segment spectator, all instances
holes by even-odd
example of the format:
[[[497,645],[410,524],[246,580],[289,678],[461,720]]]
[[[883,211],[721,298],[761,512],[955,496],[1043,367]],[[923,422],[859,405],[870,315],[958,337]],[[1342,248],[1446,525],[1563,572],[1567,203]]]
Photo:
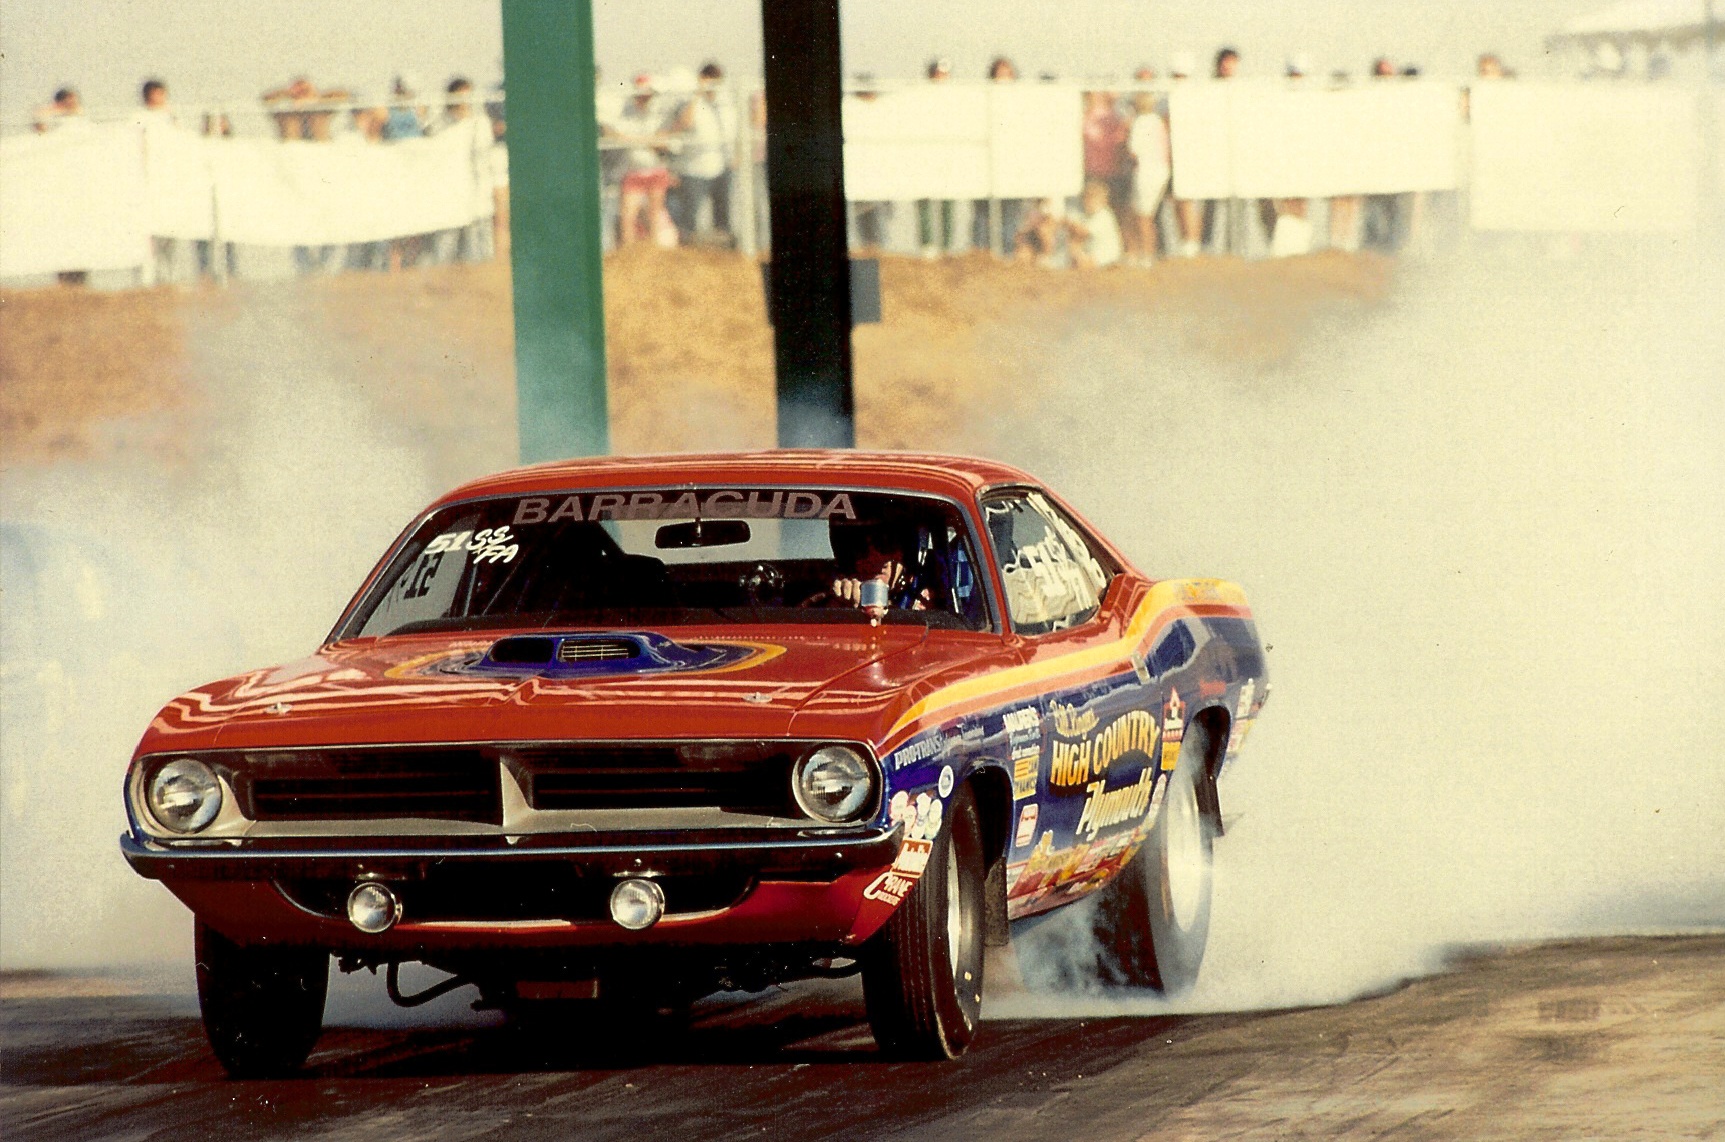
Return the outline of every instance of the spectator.
[[[1007,253],[1005,235],[1016,235],[1025,214],[1032,201],[1020,198],[978,199],[973,202],[972,229],[972,248],[994,250],[1000,253]],[[1020,78],[1016,67],[1008,57],[998,56],[991,61],[987,73],[988,80],[995,84],[1013,84]],[[998,244],[995,219],[998,210]]]
[[[1203,204],[1200,200],[1172,198],[1173,211],[1178,240],[1176,251],[1181,257],[1195,257],[1200,250],[1203,232]],[[1188,50],[1174,53],[1171,63],[1171,80],[1175,84],[1189,81],[1197,67],[1196,56]]]
[[[667,195],[672,179],[664,158],[670,144],[663,130],[664,117],[652,77],[643,72],[635,77],[632,96],[620,114],[620,140],[626,144],[624,173],[621,180],[619,241],[623,246],[649,239],[662,246],[673,247],[677,244],[677,230],[666,208]]]
[[[402,73],[394,77],[391,92],[391,100],[383,127],[383,140],[389,142],[421,137],[427,133],[427,115],[424,107],[414,106],[411,101],[416,98],[418,83],[410,73]]]
[[[622,128],[625,97],[618,85],[607,86],[603,81],[602,70],[595,68],[595,100],[598,135],[601,200],[601,245],[605,252],[613,251],[618,243],[621,188],[621,182],[627,169],[627,148],[623,142]]]
[[[230,138],[233,134],[233,127],[228,115],[218,112],[206,112],[201,118],[201,134],[207,138]],[[214,266],[215,244],[209,239],[194,241],[194,256],[198,277],[213,276],[217,273]],[[234,242],[221,242],[222,272],[225,279],[235,276],[238,267],[237,248]]]
[[[382,143],[389,110],[386,105],[365,104],[359,93],[354,93],[353,102],[360,105],[351,108],[349,130],[341,133],[343,141],[359,145],[376,145]],[[389,272],[398,267],[399,250],[393,241],[385,239],[348,244],[344,259],[344,268],[353,271]]]
[[[163,146],[161,132],[174,129],[175,119],[169,107],[168,90],[166,84],[158,78],[146,79],[140,89],[140,109],[135,120],[141,132],[146,174],[152,171],[152,149]],[[174,238],[157,235],[151,235],[152,263],[148,276],[152,282],[168,281],[173,277],[178,245]]]
[[[1332,197],[1329,204],[1329,244],[1331,248],[1348,252],[1358,251],[1360,241],[1360,217],[1363,197],[1356,194]],[[1351,78],[1347,72],[1338,70],[1331,73],[1329,87],[1332,91],[1344,89],[1351,84]]]
[[[271,113],[282,141],[329,142],[332,136],[332,120],[337,112],[327,106],[330,102],[351,100],[351,93],[338,88],[320,92],[304,75],[295,77],[288,85],[264,93],[262,99],[267,107],[289,106],[295,110],[276,110]],[[341,268],[334,244],[316,246],[295,246],[293,254],[296,268],[300,274],[328,273]]]
[[[680,107],[672,131],[681,137],[683,145],[677,160],[677,183],[671,190],[669,202],[680,233],[691,239],[697,234],[701,204],[710,203],[712,235],[725,246],[735,245],[730,219],[732,170],[730,154],[737,135],[736,113],[728,92],[722,94],[723,71],[716,62],[705,62],[698,74],[696,92]]]
[[[877,251],[885,245],[886,229],[893,215],[893,205],[890,201],[874,200],[851,200],[848,205],[848,212],[853,234],[852,243],[859,248]],[[854,97],[863,102],[873,102],[878,98],[879,92],[873,89],[874,75],[865,72],[856,74]]]
[[[1128,150],[1129,126],[1117,110],[1114,94],[1104,91],[1085,92],[1083,129],[1084,176],[1086,183],[1099,182],[1108,190],[1110,206],[1118,213],[1124,211],[1130,198],[1132,183],[1131,157]]]
[[[433,238],[436,260],[441,263],[456,261],[470,262],[489,261],[494,255],[494,236],[495,201],[493,193],[492,130],[489,119],[477,113],[473,83],[464,77],[456,76],[446,86],[447,103],[433,129],[437,136],[460,136],[468,160],[467,167],[473,192],[470,208],[473,220],[461,227],[438,232]]]
[[[36,112],[33,125],[36,132],[41,133],[64,130],[77,131],[87,129],[88,121],[84,116],[80,96],[75,88],[66,85],[55,92],[50,103]],[[59,271],[56,276],[60,284],[70,286],[81,286],[87,284],[88,270]]]
[[[171,114],[168,109],[168,90],[166,84],[159,79],[153,78],[146,80],[142,85],[140,93],[141,104],[145,112],[162,115],[171,121]]]
[[[1032,261],[1046,268],[1056,268],[1061,265],[1059,243],[1064,228],[1065,214],[1063,201],[1055,198],[1041,199],[1026,213],[1014,238],[1014,257],[1022,261]]]
[[[1078,267],[1105,267],[1119,263],[1123,254],[1122,236],[1116,216],[1109,204],[1109,188],[1101,182],[1093,181],[1086,184],[1081,200],[1081,212],[1075,217],[1069,217],[1065,224],[1071,261]]]
[[[38,109],[35,115],[33,126],[38,134],[67,128],[80,129],[88,126],[83,110],[79,93],[74,87],[66,86],[55,91],[49,104]]]
[[[1309,205],[1305,198],[1259,199],[1260,219],[1272,256],[1285,256],[1308,253],[1312,244],[1312,227],[1308,219]],[[1286,60],[1284,73],[1290,90],[1299,90],[1310,69],[1309,63],[1303,55],[1293,55]]]
[[[1213,249],[1219,246],[1226,250],[1232,250],[1238,240],[1240,228],[1234,224],[1239,217],[1240,199],[1204,199],[1202,230],[1202,243]],[[1237,77],[1241,58],[1237,49],[1225,46],[1217,51],[1213,61],[1212,79],[1229,80]],[[1217,230],[1224,232],[1218,237]]]
[[[1157,257],[1159,246],[1156,223],[1161,204],[1169,186],[1171,175],[1170,138],[1167,123],[1157,108],[1154,95],[1147,91],[1138,91],[1133,98],[1135,113],[1128,139],[1128,149],[1132,158],[1133,186],[1131,206],[1133,222],[1135,257],[1143,265]]]
[[[284,105],[296,106],[310,103],[316,100],[318,92],[306,76],[295,76],[287,85],[265,92],[261,98],[266,106],[278,108]],[[307,139],[311,137],[306,115],[296,111],[292,112],[278,109],[271,112],[280,139],[284,141]]]
[[[919,240],[922,256],[931,259],[953,250],[955,201],[948,199],[938,200],[925,199],[917,201]],[[950,80],[952,72],[950,61],[943,56],[930,61],[926,69],[927,80],[932,83],[944,83]],[[938,213],[938,230],[935,224]]]
[[[1408,212],[1402,196],[1394,194],[1365,195],[1362,213],[1360,245],[1390,253],[1397,251],[1403,243]],[[1383,82],[1401,78],[1398,70],[1390,59],[1380,56],[1373,61],[1371,72],[1374,81]]]

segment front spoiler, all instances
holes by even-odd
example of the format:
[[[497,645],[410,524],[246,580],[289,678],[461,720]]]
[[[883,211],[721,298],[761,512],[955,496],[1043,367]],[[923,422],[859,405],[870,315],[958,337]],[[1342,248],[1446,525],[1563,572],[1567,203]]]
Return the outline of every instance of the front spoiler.
[[[764,880],[831,881],[859,869],[887,867],[900,850],[899,827],[816,837],[724,838],[707,836],[612,844],[424,845],[409,843],[382,844],[370,837],[356,845],[309,844],[292,846],[247,844],[231,847],[188,848],[143,841],[128,832],[120,837],[121,852],[137,874],[155,880],[271,880],[281,877],[315,877],[421,879],[431,867],[455,864],[496,867],[503,874],[514,863],[567,860],[604,875],[709,873],[724,870],[748,870]]]

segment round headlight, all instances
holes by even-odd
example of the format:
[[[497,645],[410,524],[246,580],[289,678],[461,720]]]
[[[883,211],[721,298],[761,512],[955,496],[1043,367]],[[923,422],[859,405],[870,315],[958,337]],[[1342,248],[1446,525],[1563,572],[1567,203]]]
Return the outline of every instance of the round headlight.
[[[857,751],[843,746],[826,746],[814,751],[796,766],[793,776],[793,791],[798,805],[811,816],[824,821],[838,823],[854,820],[871,805],[875,797],[874,775],[871,766]]]
[[[207,765],[194,759],[180,758],[165,763],[150,777],[147,790],[148,807],[153,817],[166,828],[181,833],[191,833],[203,829],[217,816],[222,806],[223,796],[221,784]]]

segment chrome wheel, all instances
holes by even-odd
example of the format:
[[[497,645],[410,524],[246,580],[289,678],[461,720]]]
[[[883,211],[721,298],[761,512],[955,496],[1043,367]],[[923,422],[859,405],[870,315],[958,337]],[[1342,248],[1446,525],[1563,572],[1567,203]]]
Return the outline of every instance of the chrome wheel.
[[[1211,867],[1202,812],[1198,803],[1197,792],[1189,771],[1183,769],[1172,777],[1162,826],[1168,902],[1174,923],[1183,930],[1190,930],[1198,919],[1200,911],[1209,900]]]

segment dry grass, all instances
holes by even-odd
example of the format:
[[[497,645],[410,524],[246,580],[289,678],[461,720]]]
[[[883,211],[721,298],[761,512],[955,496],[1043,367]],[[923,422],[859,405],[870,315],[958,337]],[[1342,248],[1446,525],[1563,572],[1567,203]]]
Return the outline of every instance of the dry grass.
[[[188,337],[213,334],[258,291],[287,291],[315,337],[344,359],[381,414],[432,440],[482,426],[497,439],[512,438],[515,419],[510,284],[506,263],[245,286],[230,291],[161,289],[111,293],[53,288],[0,294],[0,428],[8,464],[44,461],[113,447],[166,448],[168,440],[107,431],[116,423],[187,411],[200,395],[187,378]],[[960,427],[954,418],[998,390],[1031,383],[1019,359],[1027,331],[1047,331],[1094,313],[1171,317],[1188,351],[1245,365],[1272,366],[1292,353],[1318,314],[1375,304],[1389,288],[1390,264],[1367,256],[1326,255],[1272,262],[1207,259],[1089,273],[1058,272],[973,255],[933,263],[891,257],[882,263],[884,323],[861,327],[855,333],[858,442],[875,447],[937,447]],[[726,252],[635,247],[606,260],[606,304],[613,447],[620,452],[767,446],[773,442],[773,351],[757,263]]]

